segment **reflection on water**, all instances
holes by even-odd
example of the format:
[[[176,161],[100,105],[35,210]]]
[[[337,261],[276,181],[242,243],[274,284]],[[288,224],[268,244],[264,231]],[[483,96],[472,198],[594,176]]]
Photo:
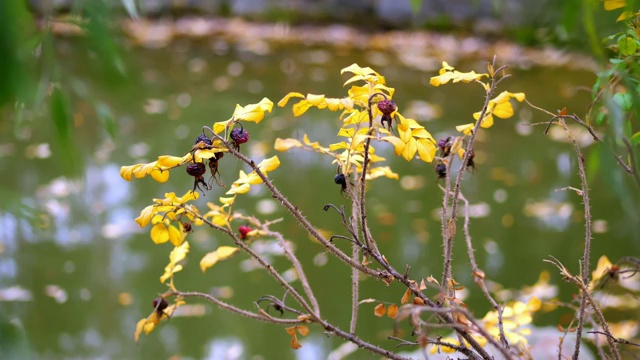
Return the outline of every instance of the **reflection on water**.
[[[193,186],[186,174],[175,173],[166,185],[143,179],[128,183],[119,178],[119,165],[148,161],[161,154],[183,154],[203,126],[229,117],[236,103],[252,103],[267,95],[275,102],[292,89],[342,96],[340,69],[352,63],[374,64],[396,90],[398,106],[413,113],[434,134],[445,137],[482,105],[483,94],[469,85],[433,89],[425,85],[430,73],[398,63],[393,53],[347,49],[269,47],[267,52],[261,42],[232,45],[223,41],[177,41],[162,49],[130,49],[140,71],[131,75],[138,80],[115,91],[100,84],[91,72],[90,57],[75,40],[59,40],[58,52],[66,78],[111,108],[119,123],[120,135],[109,141],[85,97],[74,98],[80,145],[87,165],[81,178],[68,179],[60,174],[56,150],[46,126],[33,126],[25,141],[2,135],[0,150],[7,174],[22,175],[0,177],[0,188],[7,202],[0,209],[0,313],[22,325],[35,353],[44,358],[85,357],[130,358],[165,358],[176,355],[194,358],[224,359],[319,358],[355,350],[313,327],[296,353],[288,348],[290,338],[281,327],[249,321],[204,304],[187,307],[136,346],[132,339],[136,321],[152,311],[151,300],[164,289],[158,280],[168,258],[168,246],[154,246],[147,231],[132,221],[143,207],[167,191],[183,192]],[[551,141],[542,135],[542,128],[521,125],[546,119],[521,107],[519,119],[501,121],[478,139],[477,170],[468,176],[462,191],[470,203],[471,233],[479,263],[491,280],[511,287],[534,283],[546,265],[541,260],[554,253],[562,261],[576,261],[581,254],[582,219],[580,199],[571,190],[556,192],[558,188],[577,185],[576,162],[567,144]],[[397,159],[390,148],[379,150],[401,177],[398,181],[383,179],[371,184],[370,206],[373,229],[388,260],[396,264],[411,263],[415,277],[441,273],[439,209],[442,196],[432,166]],[[350,271],[312,241],[263,190],[257,187],[238,206],[248,213],[257,213],[267,219],[286,218],[278,227],[294,244],[311,281],[317,287],[323,315],[344,327],[349,318]],[[214,292],[247,309],[254,309],[253,302],[266,293],[281,298],[283,290],[244,256],[238,256],[202,273],[197,264],[200,257],[223,242],[216,234],[200,230],[192,234],[192,256],[176,279],[182,288]],[[334,185],[335,167],[311,152],[278,153],[284,165],[272,174],[275,183],[325,232],[343,234],[333,215],[320,210],[327,202],[339,205],[348,202]],[[260,126],[249,125],[253,144],[244,150],[256,160],[273,153],[272,146],[275,137],[301,137],[304,132],[324,143],[333,142],[338,120],[313,111],[294,121],[289,110],[276,109]],[[549,108],[584,108],[589,100],[587,94],[566,98],[558,95],[561,87],[589,85],[592,77],[584,72],[537,68],[530,71],[517,70],[504,86],[513,91],[524,90],[531,101]],[[631,237],[617,230],[625,219],[614,198],[604,191],[593,191],[592,203],[600,231],[620,246],[613,248],[594,238],[594,257],[606,252],[612,259],[639,250]],[[393,321],[372,316],[373,307],[363,303],[358,327],[364,337],[391,348],[385,337],[393,331]],[[469,303],[489,308],[474,288],[464,251],[455,253],[454,277],[469,288]],[[362,281],[361,297],[396,302],[402,293],[370,279]],[[270,258],[283,272],[287,264],[280,260],[281,249],[271,241],[259,241],[253,247]],[[230,185],[241,168],[240,162],[225,157],[221,162],[222,181]],[[40,114],[31,114],[33,123],[43,124],[48,120]],[[473,61],[456,67],[481,67],[484,61]],[[295,282],[295,272],[285,272]]]

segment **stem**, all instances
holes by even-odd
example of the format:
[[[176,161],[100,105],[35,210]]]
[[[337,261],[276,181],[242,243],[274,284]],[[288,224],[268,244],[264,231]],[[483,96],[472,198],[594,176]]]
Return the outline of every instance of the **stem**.
[[[573,134],[567,126],[563,118],[559,118],[558,122],[563,128],[572,142],[577,155],[579,175],[581,180],[581,188],[584,207],[585,225],[585,247],[582,262],[582,280],[585,285],[589,283],[590,262],[591,232],[591,220],[589,192],[584,165],[584,158],[580,148]],[[582,293],[578,319],[578,324],[576,332],[576,344],[573,357],[574,360],[579,359],[580,348],[586,308],[588,306],[587,301],[587,294],[589,290],[586,286]]]
[[[316,298],[313,293],[312,289],[300,262],[291,249],[289,245],[280,233],[271,231],[265,227],[262,228],[267,231],[268,234],[275,237],[280,245],[282,247],[286,257],[288,258],[298,273],[298,277],[307,296],[316,314],[320,315],[320,307],[318,302]]]
[[[195,297],[202,298],[214,304],[223,309],[240,315],[245,317],[264,322],[289,325],[294,324],[300,324],[304,322],[296,319],[284,319],[274,318],[265,313],[254,313],[236,307],[226,303],[209,294],[198,292],[183,292],[178,291],[170,293],[175,296],[190,297]]]
[[[501,306],[495,301],[486,287],[484,280],[484,272],[480,270],[475,259],[474,251],[469,230],[469,203],[462,193],[459,194],[464,203],[464,225],[463,230],[464,234],[473,275],[476,283],[480,288],[484,295],[498,313],[498,324],[500,340],[503,347],[509,350],[509,344],[504,333],[502,313],[503,312]]]
[[[250,166],[262,180],[265,185],[270,191],[275,199],[279,201],[309,234],[320,242],[328,250],[338,257],[340,260],[364,273],[375,277],[380,278],[386,276],[381,272],[364,266],[347,255],[324,237],[320,233],[302,214],[298,208],[289,202],[289,201],[273,184],[270,180],[257,166],[253,161],[231,147],[227,147],[229,152]],[[224,146],[227,146],[226,141]]]
[[[445,251],[453,248],[453,240],[455,236],[455,224],[457,217],[457,209],[459,201],[459,196],[462,178],[466,170],[471,151],[473,149],[475,138],[479,128],[487,113],[490,100],[497,87],[498,83],[510,75],[504,75],[498,79],[493,75],[490,88],[487,91],[485,101],[478,119],[468,141],[464,157],[457,174],[452,199],[451,213],[447,224],[443,224],[443,227],[446,227],[446,234],[444,243],[445,247]],[[445,253],[445,257],[444,262],[443,277],[441,285],[445,290],[449,288],[447,285],[451,276],[451,253]],[[495,71],[496,76],[507,67],[503,66]],[[449,204],[449,192],[445,192],[445,203]],[[496,59],[494,56],[493,66],[495,69],[495,63]]]

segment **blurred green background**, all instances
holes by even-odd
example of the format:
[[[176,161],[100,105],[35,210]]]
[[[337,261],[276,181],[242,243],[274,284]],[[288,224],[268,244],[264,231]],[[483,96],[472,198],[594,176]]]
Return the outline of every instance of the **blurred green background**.
[[[351,1],[334,13],[321,10],[337,5],[330,1],[306,12],[305,2],[287,2],[299,7],[278,6],[278,2],[90,2],[13,2],[0,3],[0,194],[0,349],[3,358],[96,358],[321,359],[342,343],[314,328],[298,352],[288,349],[289,337],[279,326],[252,322],[193,301],[186,316],[173,318],[137,344],[132,340],[136,322],[152,311],[151,300],[166,288],[157,280],[168,260],[170,245],[153,246],[147,231],[132,221],[143,207],[170,190],[181,195],[192,187],[192,179],[178,169],[164,185],[145,178],[128,183],[119,177],[119,166],[152,160],[163,154],[181,155],[190,148],[202,126],[230,118],[236,104],[255,103],[265,96],[276,102],[290,91],[345,95],[339,70],[353,63],[370,66],[387,77],[401,111],[423,123],[437,139],[454,134],[455,125],[467,123],[485,100],[481,87],[458,85],[433,88],[427,84],[444,59],[460,69],[483,71],[494,53],[513,75],[501,90],[524,91],[531,102],[552,111],[565,108],[582,115],[589,105],[598,61],[591,58],[589,32],[606,33],[615,19],[594,2],[549,2],[473,1],[451,7],[444,2],[428,2],[412,11],[409,0],[394,10],[382,2]],[[584,232],[582,202],[576,194],[555,189],[579,184],[574,153],[561,132],[543,136],[543,128],[524,125],[549,119],[518,103],[515,116],[478,135],[476,170],[466,178],[463,192],[472,205],[472,234],[479,263],[491,280],[513,289],[535,283],[541,271],[551,270],[553,283],[560,285],[560,298],[568,301],[575,290],[565,285],[544,260],[551,254],[575,270],[583,251]],[[381,179],[371,183],[369,205],[372,228],[384,254],[399,269],[410,263],[414,277],[439,276],[442,265],[439,214],[441,195],[432,166],[396,158],[391,148],[380,148],[392,168],[401,175],[400,181]],[[639,252],[637,192],[601,146],[592,144],[588,134],[575,129],[592,164],[599,163],[598,172],[589,172],[594,222],[593,262],[603,253],[614,259]],[[325,317],[346,329],[350,315],[350,270],[313,243],[262,188],[240,199],[236,208],[268,219],[285,218],[276,228],[292,240],[316,291]],[[281,296],[281,288],[242,254],[201,273],[198,259],[227,240],[203,228],[191,235],[192,249],[184,271],[176,275],[179,289],[213,292],[248,310],[262,294]],[[335,169],[325,157],[295,151],[278,155],[284,165],[269,175],[320,229],[342,234],[336,214],[320,211],[325,203],[348,204],[333,181]],[[324,144],[332,143],[339,125],[337,115],[313,110],[294,120],[290,108],[277,108],[258,126],[250,124],[251,142],[242,150],[256,160],[276,154],[272,147],[276,137],[301,137],[305,133]],[[394,347],[386,338],[394,328],[391,319],[373,317],[373,304],[361,306],[360,336],[384,347]],[[454,277],[471,290],[467,301],[478,317],[490,309],[473,284],[462,240],[456,240]],[[360,297],[398,302],[404,291],[397,284],[387,288],[374,279],[364,279]],[[222,179],[227,185],[234,181],[243,164],[227,156],[221,160]],[[289,267],[270,242],[256,244],[283,271]],[[529,23],[502,18],[505,10],[513,14],[536,13]],[[202,18],[194,16],[242,15],[258,24],[235,18]],[[197,202],[213,201],[225,191],[215,189]],[[540,325],[555,325],[558,315],[538,320]],[[546,47],[550,43],[579,52],[567,53]],[[359,29],[345,26],[359,18]],[[350,358],[370,358],[369,354],[357,353]],[[271,38],[280,32],[285,35],[280,42]],[[144,16],[147,20],[131,21],[131,16]],[[447,32],[423,32],[424,27]]]

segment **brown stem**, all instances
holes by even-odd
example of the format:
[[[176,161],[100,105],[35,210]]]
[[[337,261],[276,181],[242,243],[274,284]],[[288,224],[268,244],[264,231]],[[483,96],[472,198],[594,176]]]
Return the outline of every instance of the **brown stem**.
[[[280,245],[282,247],[286,257],[288,258],[296,270],[298,277],[309,300],[316,314],[320,315],[320,307],[300,262],[291,249],[291,247],[283,237],[280,233],[271,231],[265,226],[262,230],[266,230],[268,234],[275,237]]]
[[[290,203],[288,199],[275,187],[271,181],[257,166],[253,161],[234,149],[230,146],[227,146],[229,152],[250,166],[262,180],[265,185],[270,191],[274,198],[278,200],[310,235],[317,240],[327,249],[345,263],[368,275],[378,278],[386,276],[379,271],[367,267],[355,261],[329,241],[305,218],[297,207]],[[228,144],[225,141],[225,146]]]
[[[487,113],[490,100],[497,88],[498,83],[510,75],[503,75],[500,79],[495,76],[507,67],[503,66],[496,70],[491,80],[491,86],[487,91],[485,101],[479,116],[478,120],[475,125],[467,144],[465,155],[459,168],[456,178],[453,195],[451,197],[451,210],[450,217],[446,225],[445,249],[449,248],[453,249],[453,240],[455,236],[455,225],[457,218],[457,210],[462,178],[465,173],[478,130]],[[449,280],[451,277],[451,254],[449,258],[445,258],[444,262],[443,277],[441,285],[447,289]],[[496,59],[494,56],[493,65],[494,69]],[[446,191],[445,197],[451,196]],[[449,204],[449,197],[444,201]]]
[[[242,316],[256,320],[270,323],[291,325],[292,324],[300,324],[304,322],[296,319],[284,319],[274,318],[265,313],[254,313],[238,308],[223,301],[209,294],[198,292],[183,292],[178,291],[170,293],[175,296],[190,297],[195,297],[202,298],[214,304],[223,309]]]

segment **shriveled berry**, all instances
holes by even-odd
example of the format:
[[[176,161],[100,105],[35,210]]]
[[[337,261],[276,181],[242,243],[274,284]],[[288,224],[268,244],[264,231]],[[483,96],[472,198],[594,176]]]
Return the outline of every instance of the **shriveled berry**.
[[[337,184],[341,185],[341,193],[347,189],[347,181],[345,175],[342,173],[338,173],[334,178],[334,182]]]
[[[240,227],[239,225],[238,232],[240,233],[240,237],[243,241],[244,240],[246,239],[249,232],[253,231],[254,230],[250,227],[245,225],[241,225]]]
[[[446,138],[440,139],[438,142],[438,147],[442,150],[444,150],[447,146],[451,138],[452,137],[448,137]]]
[[[249,135],[248,131],[247,131],[242,128],[238,129],[238,128],[232,130],[230,136],[233,142],[238,145],[241,144],[246,143],[249,139]]]
[[[397,106],[395,102],[391,100],[383,100],[377,103],[378,110],[379,109],[383,114],[388,115],[392,114],[397,108]]]
[[[467,165],[467,167],[469,167],[475,170],[475,163],[474,159],[475,155],[475,151],[472,149],[470,150],[469,151],[469,155]]]
[[[442,179],[446,178],[447,168],[445,164],[441,162],[435,166],[435,170],[438,176],[438,179]]]
[[[189,164],[186,169],[187,173],[192,176],[197,177],[201,177],[206,171],[206,167],[204,163],[199,162],[197,163]]]
[[[441,152],[441,157],[445,157],[449,156],[452,144],[452,137],[448,137],[446,138],[440,139],[438,142],[438,147],[440,148]]]
[[[160,315],[164,314],[164,310],[169,306],[169,304],[164,298],[160,297],[154,299],[152,303],[155,311]]]
[[[192,226],[190,222],[186,222],[182,224],[183,226],[183,231],[186,233],[188,233],[192,231]]]
[[[199,142],[203,142],[208,145],[212,145],[212,140],[204,134],[200,134],[196,139],[194,144],[198,144]]]

